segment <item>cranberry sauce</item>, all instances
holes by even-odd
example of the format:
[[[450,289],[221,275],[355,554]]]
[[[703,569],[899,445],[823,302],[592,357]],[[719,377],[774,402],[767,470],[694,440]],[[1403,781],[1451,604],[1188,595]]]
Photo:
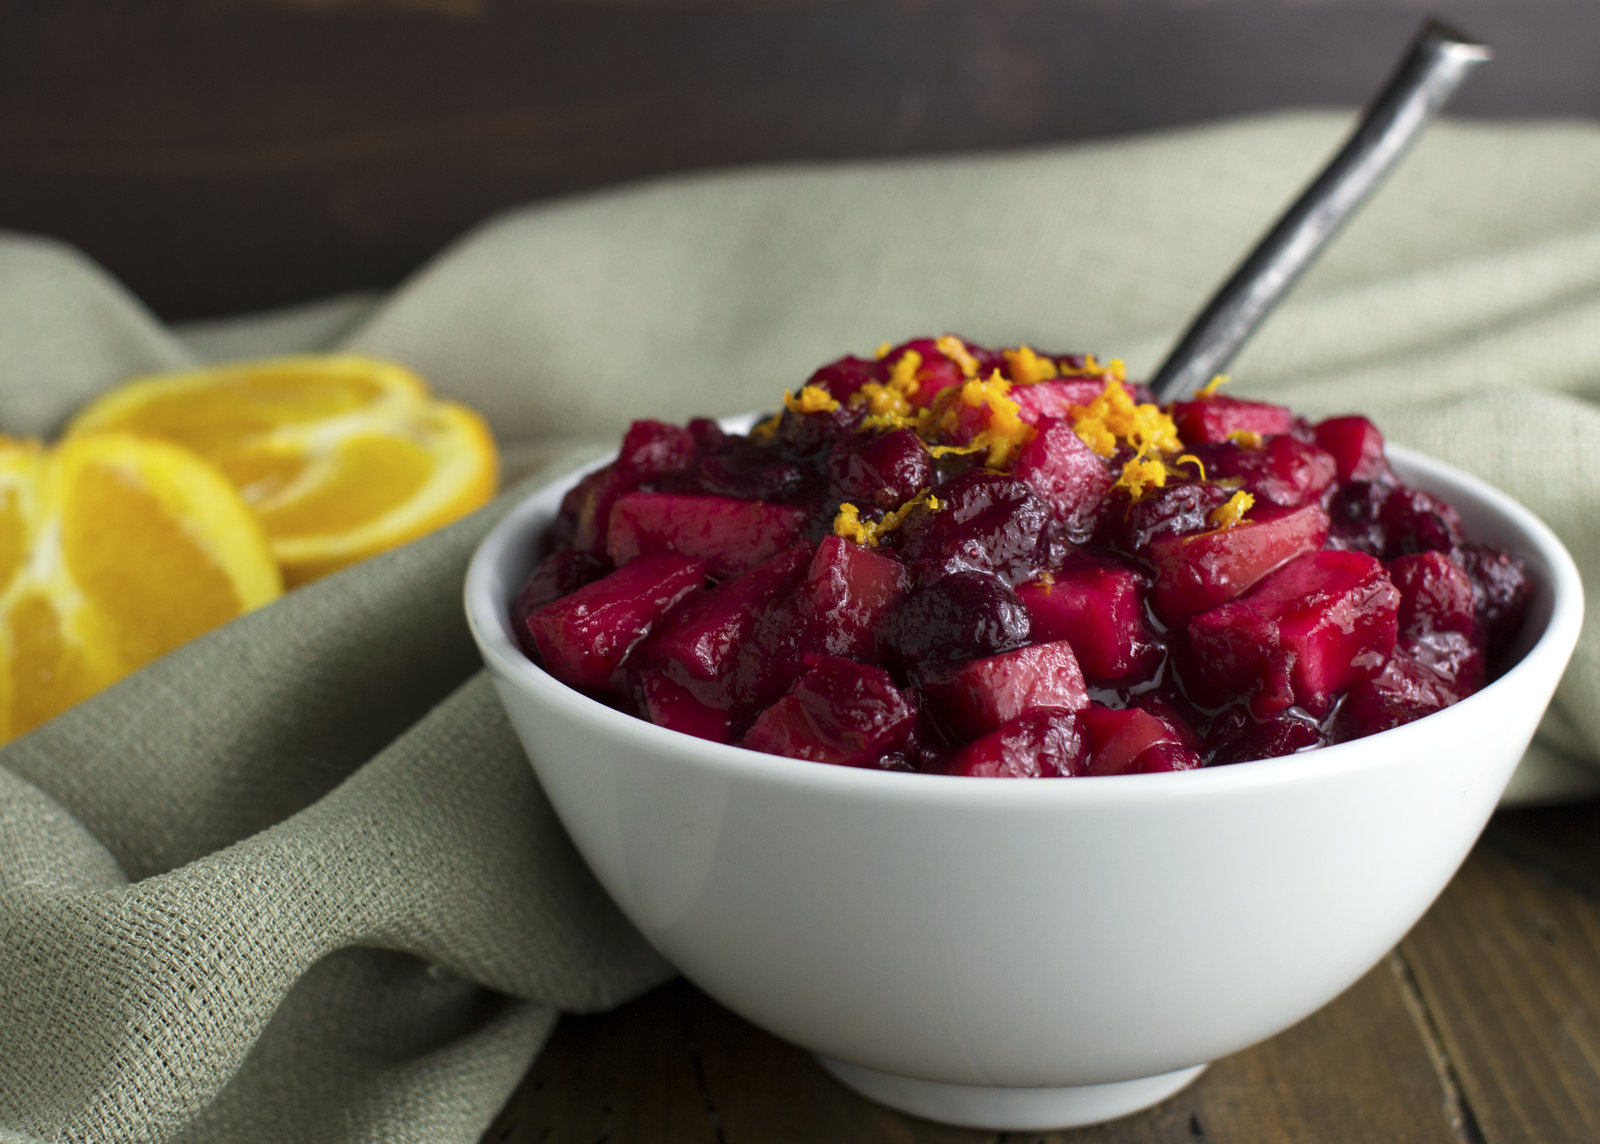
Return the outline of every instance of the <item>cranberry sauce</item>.
[[[1185,770],[1292,753],[1385,730],[1452,704],[1486,684],[1522,622],[1530,588],[1520,560],[1467,539],[1451,506],[1396,479],[1375,425],[1356,415],[1309,423],[1282,407],[1214,393],[1159,409],[1113,360],[983,348],[945,335],[827,364],[748,435],[730,435],[703,418],[683,427],[639,420],[625,433],[617,460],[574,486],[544,540],[546,553],[513,603],[512,622],[523,650],[559,680],[637,716],[703,738],[819,762],[961,775],[1059,777]]]

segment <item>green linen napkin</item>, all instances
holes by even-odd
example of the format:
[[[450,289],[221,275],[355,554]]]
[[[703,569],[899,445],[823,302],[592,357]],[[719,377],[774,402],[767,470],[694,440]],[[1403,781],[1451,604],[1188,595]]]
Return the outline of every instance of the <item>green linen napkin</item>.
[[[472,546],[515,493],[444,532],[305,588],[178,651],[0,751],[0,1141],[473,1141],[537,1053],[557,1013],[615,1006],[670,972],[603,898],[553,818],[480,672],[461,616],[460,580]],[[958,332],[980,341],[1092,350],[1147,373],[1200,301],[1339,141],[1348,116],[1302,114],[1031,154],[703,175],[512,212],[467,237],[386,299],[348,298],[294,312],[167,330],[88,261],[56,245],[19,236],[0,239],[0,427],[10,434],[52,434],[79,404],[126,375],[220,356],[343,347],[397,358],[488,415],[515,466],[536,481],[641,415],[674,419],[760,408],[828,358],[921,333]],[[1234,366],[1235,392],[1280,399],[1312,414],[1369,410],[1389,436],[1479,473],[1532,506],[1567,540],[1593,592],[1600,574],[1600,132],[1593,124],[1437,127]],[[1536,751],[1540,764],[1583,776],[1600,756],[1600,621],[1591,618]]]

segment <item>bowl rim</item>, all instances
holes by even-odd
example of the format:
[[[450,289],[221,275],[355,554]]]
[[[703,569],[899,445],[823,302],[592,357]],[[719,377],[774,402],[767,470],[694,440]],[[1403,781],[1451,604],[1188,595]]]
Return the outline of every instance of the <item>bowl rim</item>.
[[[1474,695],[1415,721],[1370,736],[1291,755],[1182,772],[1078,777],[1068,781],[1026,782],[829,765],[717,743],[658,726],[615,709],[566,686],[529,660],[514,643],[509,624],[510,595],[497,599],[492,589],[496,566],[512,546],[528,542],[535,520],[553,511],[553,495],[613,459],[614,453],[568,470],[533,489],[486,534],[472,556],[462,589],[469,627],[490,670],[559,709],[595,734],[618,739],[643,753],[669,755],[684,763],[731,777],[796,785],[860,797],[960,803],[978,807],[1052,807],[1061,802],[1095,805],[1185,799],[1249,788],[1322,780],[1341,773],[1387,765],[1394,759],[1425,750],[1429,740],[1448,736],[1446,721],[1476,720],[1483,709],[1528,678],[1563,671],[1578,639],[1584,604],[1581,580],[1573,559],[1554,532],[1521,503],[1481,479],[1417,451],[1387,443],[1385,452],[1407,480],[1431,488],[1449,486],[1443,495],[1454,505],[1462,495],[1512,527],[1524,556],[1534,556],[1550,579],[1551,611],[1543,631],[1514,666]]]

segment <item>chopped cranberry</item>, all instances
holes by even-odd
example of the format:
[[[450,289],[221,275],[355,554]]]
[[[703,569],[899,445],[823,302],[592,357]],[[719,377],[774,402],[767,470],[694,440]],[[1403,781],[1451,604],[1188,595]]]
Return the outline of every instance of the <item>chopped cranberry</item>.
[[[1461,523],[1454,509],[1440,499],[1422,490],[1402,486],[1392,491],[1384,501],[1378,518],[1385,531],[1385,557],[1389,559],[1406,554],[1428,551],[1449,552],[1459,547],[1464,540]]]
[[[1029,614],[1014,591],[998,578],[985,572],[958,572],[912,593],[890,616],[886,631],[888,648],[903,668],[910,669],[959,660],[978,659],[1024,645],[1030,634]]]
[[[1128,553],[1143,553],[1156,537],[1185,535],[1210,530],[1209,514],[1231,498],[1232,490],[1207,482],[1187,481],[1167,485],[1136,501],[1123,501],[1120,510],[1116,498],[1111,502],[1106,517],[1107,540],[1112,547]]]
[[[909,429],[901,429],[880,435],[859,434],[836,441],[828,456],[828,472],[834,494],[838,499],[855,503],[860,507],[872,506],[887,510],[906,502],[934,483],[933,458],[921,440]]]
[[[961,571],[987,571],[1014,585],[1031,578],[1046,564],[1049,548],[1046,530],[1052,519],[1051,511],[1022,481],[986,470],[975,470],[933,489],[941,507],[935,511],[918,510],[909,517],[897,537],[897,553],[912,569],[921,585]]]

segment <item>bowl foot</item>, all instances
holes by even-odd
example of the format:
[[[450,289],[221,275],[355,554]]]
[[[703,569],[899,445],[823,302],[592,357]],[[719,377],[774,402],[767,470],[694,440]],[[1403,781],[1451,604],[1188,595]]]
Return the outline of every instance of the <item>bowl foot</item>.
[[[815,1058],[829,1074],[850,1088],[874,1101],[928,1120],[966,1127],[1005,1131],[1036,1131],[1077,1127],[1119,1118],[1159,1103],[1193,1082],[1208,1065],[1203,1064],[1164,1074],[1102,1084],[1040,1088],[977,1086],[935,1082],[894,1075],[842,1062],[819,1054]]]

